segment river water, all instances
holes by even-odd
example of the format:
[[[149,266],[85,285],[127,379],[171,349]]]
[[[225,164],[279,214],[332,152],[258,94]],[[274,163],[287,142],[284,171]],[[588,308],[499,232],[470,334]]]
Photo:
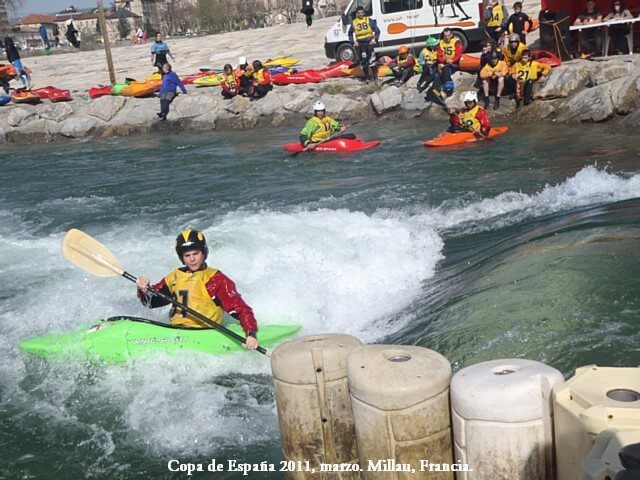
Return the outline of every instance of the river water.
[[[97,319],[121,313],[163,319],[167,311],[147,311],[135,301],[133,285],[121,279],[97,279],[73,267],[60,254],[60,241],[68,228],[80,228],[110,247],[129,272],[159,278],[178,264],[172,245],[177,232],[190,225],[205,231],[210,243],[210,262],[233,278],[262,323],[301,323],[304,333],[344,332],[366,341],[422,345],[448,356],[455,369],[487,359],[519,357],[543,361],[569,375],[578,366],[590,364],[629,366],[640,364],[640,262],[640,138],[602,126],[513,126],[511,134],[463,149],[427,150],[419,143],[435,134],[440,126],[413,121],[373,123],[353,127],[363,138],[384,140],[378,149],[350,156],[302,155],[285,162],[279,146],[297,136],[296,128],[227,133],[165,134],[27,146],[4,146],[0,156],[0,270],[6,282],[0,300],[0,478],[98,478],[102,479],[187,478],[167,471],[167,461],[277,461],[281,458],[269,363],[262,355],[154,357],[128,365],[97,365],[75,361],[50,363],[19,352],[18,341],[51,331],[64,332]],[[236,478],[238,474],[219,474],[214,478]]]

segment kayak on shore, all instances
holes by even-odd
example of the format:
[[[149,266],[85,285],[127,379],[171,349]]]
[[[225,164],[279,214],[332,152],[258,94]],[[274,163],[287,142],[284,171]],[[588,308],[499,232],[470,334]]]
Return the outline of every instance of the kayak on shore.
[[[144,318],[123,316],[109,318],[97,324],[84,326],[72,332],[59,334],[49,334],[21,341],[20,348],[24,352],[45,358],[68,357],[78,356],[113,363],[119,363],[156,353],[177,354],[184,351],[200,352],[217,355],[242,351],[246,351],[240,344],[214,329],[207,328],[199,329],[176,327]],[[295,335],[300,329],[300,325],[262,325],[259,330],[260,345],[269,348]],[[236,323],[225,327],[240,335],[244,336],[241,326]]]
[[[54,103],[56,102],[71,101],[72,99],[69,89],[60,89],[56,87],[51,86],[41,87],[41,88],[31,90],[42,99],[47,99]]]
[[[108,85],[106,86],[98,86],[89,88],[88,93],[89,97],[92,99],[98,98],[104,96],[112,95],[112,86]]]
[[[15,103],[27,103],[34,104],[40,102],[40,97],[36,94],[29,90],[16,90],[11,92],[11,97]]]
[[[377,146],[382,142],[378,141],[364,141],[357,137],[355,139],[343,138],[338,138],[320,144],[314,149],[308,152],[327,153],[347,153],[370,149]],[[293,143],[285,144],[282,148],[289,153],[295,153],[302,152],[303,148],[299,141]]]
[[[445,132],[441,133],[433,139],[423,142],[424,147],[447,147],[467,144],[485,140],[484,138],[477,135],[472,132],[464,131],[456,133]],[[487,137],[492,138],[504,134],[508,132],[508,126],[497,126],[491,128]]]

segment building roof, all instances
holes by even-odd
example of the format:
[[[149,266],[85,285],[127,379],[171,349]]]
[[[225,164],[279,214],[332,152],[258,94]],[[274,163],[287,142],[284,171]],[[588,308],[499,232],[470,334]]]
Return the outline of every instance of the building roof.
[[[39,14],[31,13],[20,19],[17,23],[19,25],[28,25],[44,23],[47,24],[52,24],[56,22],[56,18],[52,16]]]

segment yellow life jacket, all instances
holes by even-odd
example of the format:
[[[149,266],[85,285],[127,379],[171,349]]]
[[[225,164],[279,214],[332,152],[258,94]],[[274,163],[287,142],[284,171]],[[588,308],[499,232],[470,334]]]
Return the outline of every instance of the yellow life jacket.
[[[311,135],[310,141],[314,143],[324,140],[330,137],[332,133],[332,123],[333,121],[331,117],[325,115],[322,119],[316,116],[311,117],[311,120],[315,122],[319,128]]]
[[[464,111],[459,114],[460,121],[463,127],[469,130],[481,130],[481,125],[476,116],[481,107],[479,105],[475,105],[475,106],[469,110]]]
[[[263,68],[261,68],[261,69],[255,72],[254,75],[254,79],[257,80],[260,85],[263,85],[265,82],[264,73],[265,69]]]
[[[533,60],[529,60],[524,66],[521,62],[517,62],[513,67],[513,73],[515,74],[517,82],[536,81],[539,77],[539,73],[542,71],[544,75],[544,69],[542,65],[538,62]]]
[[[233,73],[231,74],[223,74],[223,79],[222,81],[228,85],[230,89],[235,89],[236,85],[236,77]]]
[[[522,52],[528,48],[524,43],[520,42],[517,47],[514,53],[511,48],[512,47],[508,46],[503,50],[503,55],[504,59],[507,63],[508,66],[512,66],[516,63],[519,62],[522,56]]]
[[[444,40],[440,40],[439,46],[441,49],[445,58],[449,60],[454,58],[456,53],[456,46],[459,40],[453,36],[449,42],[445,42]]]
[[[425,62],[433,62],[437,61],[437,50],[432,50],[426,47],[421,50],[420,56],[421,55]]]
[[[353,21],[353,28],[356,40],[360,41],[361,40],[369,38],[374,37],[375,33],[371,25],[369,18],[367,17],[360,19],[356,17]]]
[[[489,27],[498,27],[502,25],[504,18],[503,6],[499,1],[496,5],[491,8],[491,18],[485,23]]]
[[[172,295],[180,302],[210,319],[216,323],[221,323],[223,316],[223,310],[213,301],[206,288],[207,282],[217,273],[216,269],[208,267],[205,269],[193,272],[176,269],[169,273],[164,279],[167,286]],[[188,315],[179,307],[173,307],[170,313],[170,320],[172,325],[193,327],[200,328],[209,328],[200,321]]]
[[[397,62],[398,67],[405,67],[406,65],[413,56],[411,53],[408,53],[403,59],[399,54],[396,60]]]

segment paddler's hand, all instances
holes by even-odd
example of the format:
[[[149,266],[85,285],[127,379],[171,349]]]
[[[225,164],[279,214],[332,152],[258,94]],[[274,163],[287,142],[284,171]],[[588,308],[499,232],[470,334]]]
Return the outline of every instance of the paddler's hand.
[[[137,278],[136,283],[137,288],[143,292],[146,292],[149,287],[150,283],[150,279],[146,277],[142,276],[141,276]]]
[[[250,350],[254,350],[258,347],[259,343],[257,339],[255,337],[251,336],[247,336],[245,342],[244,344],[243,342],[243,347]]]

